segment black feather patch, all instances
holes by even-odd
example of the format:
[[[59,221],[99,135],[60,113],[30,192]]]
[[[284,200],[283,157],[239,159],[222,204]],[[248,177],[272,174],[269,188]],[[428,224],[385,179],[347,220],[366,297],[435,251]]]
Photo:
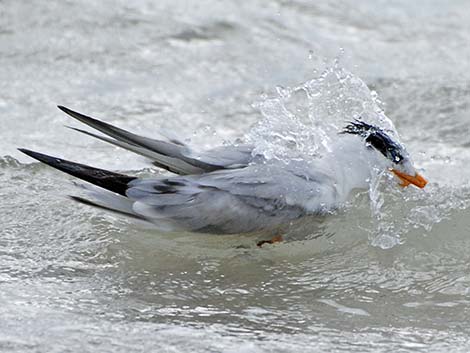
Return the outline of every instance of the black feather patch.
[[[31,157],[52,167],[71,175],[113,192],[126,196],[125,192],[128,188],[127,184],[137,178],[135,177],[129,176],[96,168],[81,164],[58,158],[50,156],[29,150],[20,148],[19,150]]]
[[[168,179],[164,179],[159,183],[152,187],[160,194],[168,194],[175,193],[178,191],[178,187],[186,186],[184,185],[186,184],[180,181]]]
[[[396,142],[382,129],[374,125],[372,125],[356,119],[355,121],[349,123],[341,133],[346,134],[355,134],[363,137],[368,145],[374,148],[393,162],[399,164],[404,158],[401,152],[404,149]]]

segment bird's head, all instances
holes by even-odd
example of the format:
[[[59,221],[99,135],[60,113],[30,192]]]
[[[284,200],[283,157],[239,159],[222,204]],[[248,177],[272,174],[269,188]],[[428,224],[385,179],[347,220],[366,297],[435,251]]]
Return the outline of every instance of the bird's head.
[[[341,133],[346,134],[357,135],[363,139],[365,144],[368,149],[373,149],[383,157],[390,171],[401,180],[400,185],[404,187],[412,184],[420,188],[424,188],[428,181],[420,175],[415,169],[412,161],[408,153],[404,147],[385,131],[377,126],[366,123],[360,120],[355,120],[348,124]]]

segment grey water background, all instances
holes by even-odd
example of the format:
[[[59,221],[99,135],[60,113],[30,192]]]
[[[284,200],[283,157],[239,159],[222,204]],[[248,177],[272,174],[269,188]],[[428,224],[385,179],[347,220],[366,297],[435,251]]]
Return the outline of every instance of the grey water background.
[[[69,1],[25,2],[0,0],[0,352],[139,352],[144,351],[167,352],[468,352],[470,348],[470,212],[470,148],[469,119],[470,89],[470,7],[468,1],[297,1],[99,1]],[[291,87],[317,76],[319,71],[344,48],[341,63],[376,91],[418,165],[430,182],[426,190],[384,190],[385,201],[380,222],[387,230],[400,228],[399,243],[387,249],[370,236],[376,220],[371,213],[367,195],[357,195],[346,211],[299,226],[300,239],[258,250],[252,237],[160,233],[72,202],[64,196],[77,193],[71,178],[32,161],[15,149],[26,147],[97,166],[144,176],[159,175],[145,160],[64,128],[74,123],[54,107],[59,103],[139,133],[151,135],[165,129],[205,147],[243,136],[261,115],[252,104],[274,94],[276,85]]]

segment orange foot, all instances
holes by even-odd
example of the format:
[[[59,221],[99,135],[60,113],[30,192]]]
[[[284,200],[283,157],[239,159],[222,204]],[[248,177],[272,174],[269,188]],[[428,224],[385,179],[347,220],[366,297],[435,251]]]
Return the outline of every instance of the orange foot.
[[[278,243],[283,241],[283,239],[282,235],[277,235],[272,238],[273,239],[268,240],[264,240],[257,243],[258,248],[259,247],[261,247],[265,244],[271,244]]]

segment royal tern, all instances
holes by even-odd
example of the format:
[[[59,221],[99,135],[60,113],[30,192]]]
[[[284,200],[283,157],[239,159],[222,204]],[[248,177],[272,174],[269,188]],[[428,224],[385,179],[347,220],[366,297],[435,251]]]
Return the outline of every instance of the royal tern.
[[[415,169],[407,151],[389,132],[359,119],[348,122],[344,129],[339,131],[330,152],[322,158],[313,158],[309,160],[292,160],[287,162],[274,159],[269,160],[253,152],[253,145],[224,146],[200,152],[175,139],[158,140],[137,135],[59,105],[63,112],[104,134],[98,134],[74,128],[78,131],[149,158],[155,165],[178,175],[157,177],[144,179],[92,167],[24,149],[20,151],[48,165],[92,184],[85,187],[92,198],[72,197],[76,201],[152,223],[161,229],[171,231],[180,230],[209,233],[243,233],[272,228],[307,215],[321,215],[335,209],[345,202],[353,189],[367,189],[374,171],[388,169],[399,179],[401,186],[414,185],[422,189],[427,182]]]

